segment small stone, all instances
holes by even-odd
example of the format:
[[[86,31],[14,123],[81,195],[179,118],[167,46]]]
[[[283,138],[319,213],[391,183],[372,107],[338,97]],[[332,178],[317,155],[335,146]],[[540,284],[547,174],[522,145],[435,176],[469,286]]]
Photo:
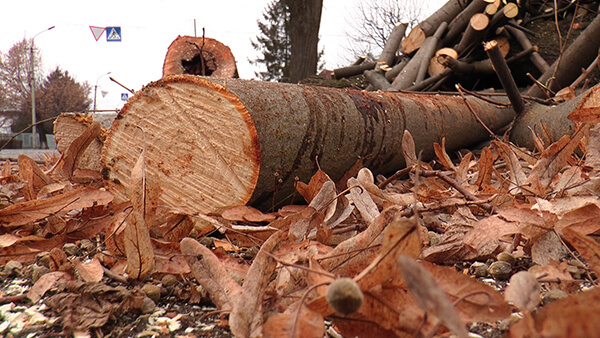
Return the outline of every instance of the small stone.
[[[502,331],[508,331],[511,326],[515,323],[521,320],[524,317],[519,313],[512,313],[509,317],[501,321],[498,325],[498,329]]]
[[[568,297],[568,295],[563,291],[559,289],[552,289],[554,290],[550,290],[543,295],[542,300],[542,305],[546,305],[557,300]]]
[[[63,251],[65,252],[67,256],[76,256],[80,254],[81,252],[80,248],[75,244],[73,243],[66,243],[63,247]]]
[[[199,239],[199,243],[203,245],[208,248],[211,248],[213,245],[213,239],[209,237],[203,237]]]
[[[83,239],[82,241],[81,239],[80,246],[81,250],[88,252],[91,252],[95,250],[96,248],[95,244],[91,241],[88,239]]]
[[[39,253],[36,257],[36,263],[40,265],[49,268],[50,266],[50,257],[49,252],[41,252],[43,253]]]
[[[18,261],[10,260],[12,261],[7,262],[5,266],[4,265],[3,274],[6,276],[21,276],[23,267],[22,263]]]
[[[156,308],[156,305],[154,301],[148,297],[144,297],[143,302],[142,300],[142,305],[140,309],[143,314],[149,314],[153,313],[155,308]]]
[[[248,249],[241,254],[241,257],[248,260],[251,260],[256,257],[257,253],[258,253],[259,249],[258,247],[249,247]]]
[[[50,270],[48,267],[41,265],[43,266],[37,265],[39,264],[35,264],[33,265],[32,274],[32,280],[34,283],[38,281],[41,276],[50,272]]]
[[[511,276],[512,272],[512,267],[510,263],[503,261],[498,261],[494,262],[489,266],[488,271],[492,277],[493,277],[497,280],[504,281],[508,280]]]
[[[428,231],[428,236],[430,244],[430,246],[434,246],[440,243],[442,236],[441,235],[437,233],[432,231]]]
[[[141,289],[152,301],[157,302],[160,298],[161,292],[159,287],[153,284],[145,284]]]
[[[469,270],[470,273],[474,276],[478,278],[482,278],[487,277],[488,273],[488,267],[485,263],[481,262],[474,262],[471,266]]]
[[[506,252],[502,252],[497,255],[497,260],[499,261],[503,261],[508,262],[513,267],[516,261],[515,257],[510,253]]]
[[[170,274],[166,274],[161,280],[162,285],[167,288],[168,288],[172,287],[178,283],[178,280],[176,276]]]

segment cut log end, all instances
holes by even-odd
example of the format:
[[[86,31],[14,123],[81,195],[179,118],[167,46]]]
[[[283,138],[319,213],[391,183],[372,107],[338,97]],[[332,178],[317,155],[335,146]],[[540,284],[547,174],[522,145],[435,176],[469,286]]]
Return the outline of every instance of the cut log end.
[[[163,66],[163,76],[170,75],[182,75],[184,74],[209,76],[229,78],[237,77],[237,71],[235,59],[229,47],[214,39],[209,38],[185,36],[178,36],[171,44],[168,49]]]
[[[199,77],[175,75],[166,77],[147,86],[125,105],[113,125],[104,147],[102,159],[103,171],[109,191],[113,192],[117,200],[126,200],[127,185],[133,167],[145,144],[146,150],[146,169],[160,179],[162,191],[161,202],[169,206],[188,213],[205,213],[245,203],[250,199],[258,178],[260,163],[260,151],[256,129],[244,105],[224,87]]]

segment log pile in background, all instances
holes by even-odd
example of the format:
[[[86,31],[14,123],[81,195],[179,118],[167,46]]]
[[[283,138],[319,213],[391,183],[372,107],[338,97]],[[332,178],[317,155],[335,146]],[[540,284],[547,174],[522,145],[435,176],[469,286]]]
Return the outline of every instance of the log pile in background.
[[[170,75],[181,75],[186,74],[229,78],[238,77],[237,69],[235,59],[229,47],[214,39],[202,37],[178,36],[171,44],[168,49],[163,66],[163,76]]]
[[[366,90],[399,90],[418,91],[453,90],[458,82],[466,88],[473,89],[503,88],[494,75],[494,68],[483,48],[483,44],[492,40],[497,40],[499,47],[517,80],[519,87],[531,86],[526,95],[544,99],[551,97],[560,89],[571,85],[581,73],[581,69],[592,65],[600,47],[600,17],[595,18],[598,8],[598,2],[558,2],[557,18],[562,19],[561,25],[571,25],[574,29],[567,35],[579,37],[565,51],[558,66],[554,58],[544,59],[530,40],[543,39],[538,32],[530,30],[538,19],[554,20],[554,10],[548,6],[554,5],[553,1],[536,3],[528,1],[516,3],[497,0],[449,0],[445,5],[414,27],[405,38],[406,24],[398,24],[393,30],[379,59],[371,61],[361,58],[356,64],[333,70],[329,75],[336,79],[340,79],[363,74],[370,83]],[[532,76],[552,90],[546,93],[533,84]],[[555,48],[560,50],[560,42],[568,41],[566,32],[562,32],[562,39],[554,39]]]

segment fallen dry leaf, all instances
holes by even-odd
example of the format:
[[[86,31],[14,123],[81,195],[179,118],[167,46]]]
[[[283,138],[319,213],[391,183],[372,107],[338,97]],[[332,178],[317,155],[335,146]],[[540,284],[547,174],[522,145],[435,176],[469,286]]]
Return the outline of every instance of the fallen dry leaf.
[[[364,292],[369,290],[373,287],[381,284],[385,285],[390,276],[399,275],[397,260],[402,255],[417,258],[421,253],[421,242],[418,231],[415,218],[396,217],[384,230],[383,234],[382,245],[378,256],[362,271],[357,275],[354,278]]]
[[[266,337],[323,337],[325,333],[325,325],[323,317],[318,313],[309,309],[306,306],[302,305],[300,311],[298,311],[298,306],[292,306],[287,308],[285,312],[276,314],[269,317],[263,326],[262,333]]]
[[[275,233],[262,245],[249,270],[246,279],[243,284],[241,291],[235,298],[229,319],[231,332],[236,336],[243,337],[258,336],[262,330],[263,320],[263,298],[265,295],[265,290],[277,264],[271,255],[278,246],[285,242],[288,236],[283,230]]]
[[[150,234],[144,218],[140,212],[134,210],[126,221],[123,236],[124,244],[127,261],[127,271],[129,279],[143,280],[153,269],[155,262],[154,252],[150,238]]]
[[[520,271],[512,276],[510,279],[509,284],[505,291],[505,301],[512,303],[521,310],[527,312],[531,312],[539,303],[541,299],[541,288],[535,276],[529,272],[525,271]]]
[[[597,275],[595,276],[600,276],[600,246],[597,242],[578,232],[568,227],[561,230],[561,234],[565,241],[574,247],[583,258],[588,264],[590,269]]]
[[[533,323],[529,323],[527,320],[523,319],[510,327],[509,333],[511,337],[532,337],[536,336],[545,337],[595,337],[600,330],[600,322],[597,315],[600,311],[600,289],[596,287],[591,290],[559,300],[541,308],[533,317]]]
[[[419,305],[424,310],[436,315],[446,327],[459,337],[464,338],[469,336],[464,322],[462,322],[454,308],[442,290],[437,285],[434,279],[429,272],[418,264],[414,259],[404,255],[402,255],[396,260],[408,289]]]
[[[65,272],[61,271],[55,271],[44,274],[40,277],[32,287],[27,294],[27,296],[34,304],[38,302],[44,295],[48,291],[53,288],[59,288],[65,287],[68,282],[73,280],[73,277],[69,274]]]
[[[145,160],[145,148],[140,155],[130,174],[130,180],[128,188],[128,195],[131,201],[133,208],[141,214],[144,218],[144,222],[149,228],[153,226],[155,221],[158,202],[161,192],[160,185],[156,176],[146,171]]]
[[[37,198],[37,193],[45,186],[51,183],[52,181],[32,159],[24,154],[20,154],[18,158],[19,172],[20,176],[23,181],[27,182],[27,185],[24,191],[24,195],[26,200],[33,200]]]
[[[225,311],[231,311],[235,302],[242,290],[241,286],[232,278],[213,252],[192,238],[184,238],[181,242],[181,252],[185,255],[191,270],[192,274],[198,282],[206,291],[218,309]]]
[[[103,268],[99,260],[94,257],[93,259],[87,262],[83,263],[81,261],[78,257],[72,261],[76,270],[81,278],[86,282],[100,282],[104,274]]]
[[[15,204],[0,210],[0,225],[4,227],[17,227],[32,222],[38,221],[58,212],[66,213],[72,210],[86,208],[99,205],[105,205],[113,200],[113,195],[109,192],[90,187],[86,187],[68,192],[45,199],[34,200]]]
[[[565,165],[577,147],[584,135],[584,131],[590,127],[582,127],[571,137],[566,135],[551,145],[543,151],[540,158],[533,168],[529,176],[524,185],[529,187],[527,189],[539,196],[544,196],[548,189],[552,180]]]
[[[313,199],[318,193],[320,191],[323,184],[328,181],[332,181],[330,177],[323,171],[319,168],[317,172],[312,176],[310,181],[308,185],[302,182],[298,181],[296,184],[296,190],[303,196],[307,203],[311,203]]]
[[[395,218],[402,208],[398,206],[393,206],[384,210],[370,225],[366,230],[346,240],[339,244],[327,255],[319,260],[324,269],[339,276],[348,277],[353,277],[365,268],[373,259],[379,251],[377,245],[381,244],[383,231]]]

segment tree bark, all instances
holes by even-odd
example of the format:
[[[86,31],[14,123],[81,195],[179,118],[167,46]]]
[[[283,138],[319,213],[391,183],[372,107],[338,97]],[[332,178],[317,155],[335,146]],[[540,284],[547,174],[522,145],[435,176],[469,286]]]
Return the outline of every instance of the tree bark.
[[[229,78],[238,77],[235,59],[229,47],[214,39],[209,38],[185,36],[178,36],[170,45],[166,54],[163,66],[163,76],[170,75],[181,75],[185,74],[196,75],[211,76]]]
[[[481,39],[484,35],[487,28],[489,24],[489,20],[488,16],[484,14],[479,13],[472,16],[466,29],[461,39],[455,49],[459,55],[461,55],[478,43],[481,43]]]
[[[376,90],[385,90],[383,91],[391,90],[395,90],[395,88],[391,86],[390,82],[386,79],[383,73],[383,70],[379,69],[373,70],[365,70],[364,75],[369,82],[374,88]]]
[[[474,0],[461,12],[449,23],[448,30],[442,41],[442,45],[446,46],[451,44],[458,35],[464,31],[469,23],[472,16],[483,11],[488,3],[484,0]]]
[[[525,147],[529,149],[535,149],[535,147],[532,135],[532,130],[539,135],[551,137],[547,142],[555,142],[565,135],[572,135],[575,130],[575,127],[572,121],[568,119],[568,115],[572,112],[579,109],[600,109],[600,84],[596,86],[572,99],[564,102],[559,105],[550,107],[539,105],[531,105],[527,107],[526,111],[517,118],[511,130],[510,140],[519,146]]]
[[[397,23],[390,34],[387,40],[379,58],[379,65],[385,64],[392,67],[395,58],[401,42],[403,38],[408,25],[408,23],[404,22],[402,23]]]
[[[146,86],[126,103],[112,127],[103,149],[102,162],[107,189],[119,200],[124,200],[131,170],[145,145],[147,170],[158,177],[162,190],[161,203],[188,213],[208,213],[248,202],[266,209],[293,194],[295,179],[307,182],[317,169],[317,164],[335,180],[340,179],[360,157],[376,173],[392,173],[405,165],[401,150],[401,141],[404,129],[411,132],[418,152],[423,151],[423,160],[434,157],[433,144],[445,138],[449,151],[479,143],[489,137],[487,131],[479,124],[460,97],[390,92],[368,92],[289,84],[180,75],[167,77]],[[497,130],[512,121],[515,115],[512,109],[502,108],[475,98],[467,98],[478,115],[490,129]]]
[[[363,74],[364,71],[373,69],[377,66],[377,62],[364,62],[357,65],[353,65],[345,67],[334,69],[334,78],[337,79]]]
[[[496,40],[485,43],[484,48],[503,87],[517,115],[520,115],[525,109],[525,104],[509,68]]]
[[[405,89],[414,85],[418,75],[421,65],[426,57],[428,62],[436,49],[437,43],[447,27],[447,25],[444,21],[438,28],[434,35],[427,38],[421,47],[399,74],[392,83],[393,87],[399,90]],[[424,72],[427,71],[425,67]]]
[[[596,17],[569,47],[565,51],[562,56],[552,64],[550,68],[538,78],[539,82],[545,85],[554,92],[558,92],[561,89],[571,84],[581,73],[581,68],[587,68],[597,55],[600,45],[600,14]],[[541,89],[534,84],[526,93],[526,95],[543,98],[545,96]]]
[[[290,82],[296,83],[312,75],[316,74],[318,59],[318,36],[321,18],[323,0],[287,0],[290,12],[290,39],[291,45],[290,68]]]

